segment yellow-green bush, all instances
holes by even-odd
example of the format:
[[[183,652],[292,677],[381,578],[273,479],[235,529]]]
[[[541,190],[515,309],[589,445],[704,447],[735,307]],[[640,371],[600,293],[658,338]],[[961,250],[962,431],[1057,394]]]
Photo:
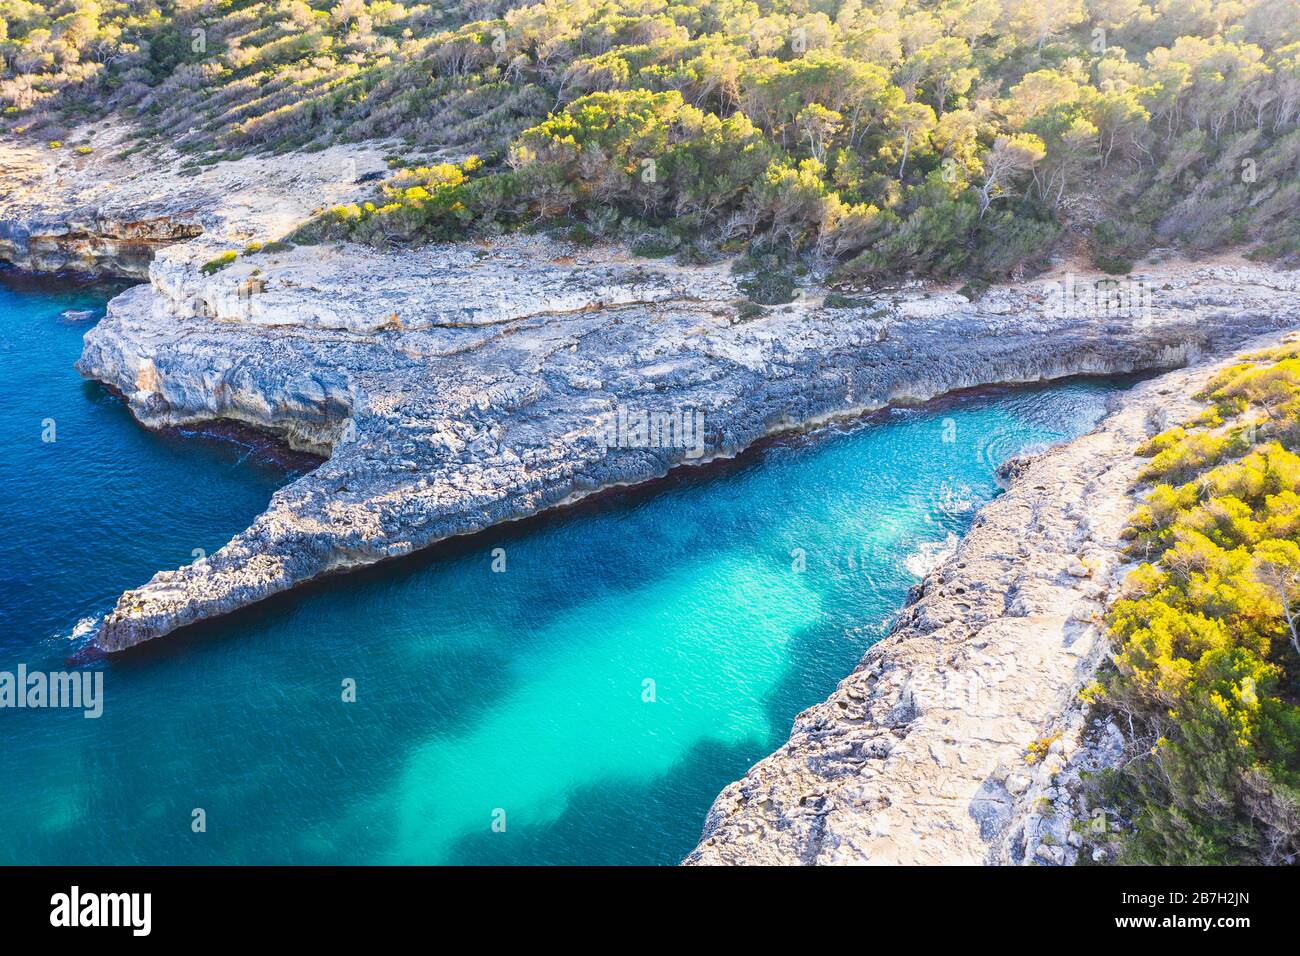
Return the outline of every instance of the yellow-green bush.
[[[1109,783],[1134,825],[1124,847],[1129,860],[1154,863],[1294,863],[1300,848],[1300,644],[1293,626],[1300,614],[1300,458],[1293,450],[1300,427],[1300,360],[1294,345],[1253,355],[1217,376],[1200,397],[1212,404],[1212,412],[1154,437],[1137,450],[1151,459],[1142,477],[1158,482],[1135,512],[1128,530],[1131,551],[1144,560],[1129,577],[1108,618],[1115,649],[1115,669],[1102,683],[1101,703],[1132,719],[1134,753]]]
[[[457,236],[472,217],[471,206],[480,211],[491,204],[485,194],[489,189],[488,181],[471,179],[482,167],[482,161],[472,155],[460,164],[445,163],[404,169],[381,186],[382,203],[353,203],[334,207],[299,232],[298,239],[348,238],[379,245],[410,242],[419,239],[450,239]],[[509,174],[503,174],[495,179],[509,178]]]
[[[1229,440],[1226,436],[1197,431],[1189,433],[1181,427],[1176,427],[1154,437],[1139,447],[1137,454],[1152,458],[1151,462],[1142,472],[1143,479],[1157,479],[1179,483],[1183,482],[1198,472],[1207,464],[1218,460],[1228,446]]]
[[[238,254],[233,251],[227,251],[215,257],[202,265],[200,271],[205,275],[211,276],[232,263],[236,260]]]

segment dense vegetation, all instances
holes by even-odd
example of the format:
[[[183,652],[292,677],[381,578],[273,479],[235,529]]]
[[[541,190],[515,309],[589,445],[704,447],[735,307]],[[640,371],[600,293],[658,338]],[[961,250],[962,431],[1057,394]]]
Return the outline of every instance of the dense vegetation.
[[[1249,240],[1265,256],[1300,259],[1300,5],[1288,0],[555,0],[530,5],[474,0],[457,7],[375,0],[0,0],[0,102],[11,129],[62,142],[74,123],[113,108],[141,120],[146,137],[163,138],[206,162],[252,149],[313,148],[333,140],[397,136],[426,164],[408,170],[371,204],[335,210],[317,232],[399,243],[542,222],[567,222],[576,237],[618,235],[652,251],[706,255],[726,244],[766,256],[795,252],[839,263],[846,277],[912,273],[1003,275],[1040,263],[1055,249],[1079,247],[1113,272],[1156,245],[1207,251]],[[466,167],[445,163],[480,156]]]
[[[1300,454],[1300,347],[1288,346],[1256,355],[1216,377],[1203,397],[1212,405],[1197,421],[1159,434],[1138,451],[1151,459],[1143,475],[1155,484],[1130,524],[1133,553],[1145,559],[1126,582],[1126,595],[1112,607],[1110,622],[1116,646],[1116,670],[1103,682],[1102,699],[1134,729],[1133,752],[1108,785],[1134,827],[1125,844],[1131,861],[1158,863],[1294,863],[1300,860]]]

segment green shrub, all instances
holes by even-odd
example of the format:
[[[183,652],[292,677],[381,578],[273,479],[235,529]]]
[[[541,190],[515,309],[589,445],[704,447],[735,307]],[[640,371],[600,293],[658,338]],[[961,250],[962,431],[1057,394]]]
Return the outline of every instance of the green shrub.
[[[847,296],[837,293],[830,293],[823,299],[823,304],[824,308],[839,309],[858,308],[870,305],[870,300],[865,298]]]
[[[682,245],[681,238],[669,230],[656,230],[643,233],[634,241],[631,248],[634,254],[647,258],[663,258],[674,254]]]
[[[796,279],[786,270],[775,270],[770,272],[757,272],[738,283],[751,302],[763,305],[776,305],[789,303],[796,298]]]
[[[1116,662],[1094,697],[1133,721],[1132,755],[1103,784],[1106,799],[1116,801],[1133,826],[1124,843],[1126,860],[1159,864],[1221,864],[1294,862],[1300,849],[1300,645],[1290,624],[1300,615],[1300,456],[1293,451],[1300,406],[1300,356],[1290,347],[1257,355],[1219,374],[1201,397],[1214,404],[1214,413],[1156,436],[1137,450],[1152,459],[1145,472],[1173,480],[1156,486],[1134,514],[1127,533],[1144,562],[1132,572],[1108,615]],[[1240,440],[1259,409],[1267,409],[1289,442]]]
[[[1094,257],[1094,263],[1099,270],[1112,275],[1126,275],[1132,272],[1133,264],[1132,259],[1100,253]]]
[[[478,196],[491,194],[471,182],[471,177],[483,166],[479,158],[471,156],[464,163],[404,168],[381,186],[382,205],[369,202],[333,207],[294,234],[294,239],[300,243],[328,239],[352,239],[377,245],[400,244],[433,239],[450,239],[460,234],[475,216],[471,208],[480,205]]]
[[[227,251],[215,257],[202,265],[200,270],[202,274],[210,276],[236,261],[237,255],[234,251]]]

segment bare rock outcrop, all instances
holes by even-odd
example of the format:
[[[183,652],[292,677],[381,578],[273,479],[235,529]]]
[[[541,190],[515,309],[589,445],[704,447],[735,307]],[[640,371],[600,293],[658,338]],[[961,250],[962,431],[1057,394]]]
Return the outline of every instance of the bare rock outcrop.
[[[34,220],[0,221],[0,257],[32,273],[69,271],[134,278],[147,278],[148,267],[157,249],[165,245],[196,237],[202,233],[202,228],[189,210],[178,210],[171,214],[154,215],[152,208],[135,213],[125,208],[102,210],[92,206],[70,210],[62,215]]]
[[[191,255],[216,254],[258,240],[279,239],[306,220],[315,208],[356,198],[374,188],[363,183],[367,175],[386,168],[377,146],[339,146],[309,154],[251,158],[202,167],[168,147],[158,144],[141,151],[131,146],[126,127],[108,125],[76,136],[90,143],[79,150],[66,146],[56,149],[0,136],[0,258],[30,272],[70,271],[144,279],[158,250],[175,243],[193,239]]]

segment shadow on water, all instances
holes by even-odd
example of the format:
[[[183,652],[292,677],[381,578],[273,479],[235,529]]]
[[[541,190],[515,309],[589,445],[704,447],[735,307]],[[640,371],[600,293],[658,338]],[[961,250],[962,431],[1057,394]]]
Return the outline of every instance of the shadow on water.
[[[183,627],[166,636],[111,655],[112,663],[125,665],[184,654],[204,643],[236,637],[241,638],[287,619],[299,607],[347,589],[361,589],[378,584],[400,586],[452,562],[490,555],[494,548],[507,548],[578,520],[613,517],[630,510],[651,505],[660,497],[682,489],[718,482],[761,466],[764,451],[778,443],[805,439],[768,439],[736,457],[675,469],[666,476],[632,487],[601,490],[580,500],[476,532],[448,538],[413,553],[346,570],[321,575],[281,593],[222,616]],[[535,608],[541,622],[559,610],[555,604],[540,600]],[[629,591],[646,583],[628,576],[622,583]]]
[[[705,741],[693,746],[669,772],[643,784],[615,778],[578,789],[571,795],[566,811],[548,824],[511,828],[507,815],[505,832],[492,832],[490,818],[485,818],[483,832],[458,839],[444,862],[461,865],[626,865],[630,855],[645,865],[676,865],[700,838],[706,811],[721,790],[717,780],[729,781],[741,777],[754,762],[754,745],[727,746],[715,741]]]
[[[69,293],[82,292],[94,292],[97,298],[108,299],[136,285],[141,284],[142,280],[123,278],[107,278],[88,273],[73,271],[63,271],[52,273],[31,273],[0,261],[0,287],[30,295],[46,295],[65,299]]]

